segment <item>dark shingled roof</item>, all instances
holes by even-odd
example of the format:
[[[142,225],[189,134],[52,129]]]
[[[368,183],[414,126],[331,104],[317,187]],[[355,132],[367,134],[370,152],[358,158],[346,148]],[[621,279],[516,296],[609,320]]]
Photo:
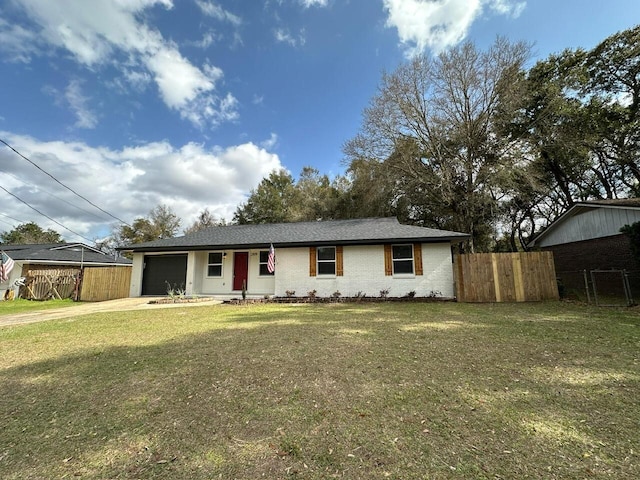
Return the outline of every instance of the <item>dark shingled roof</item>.
[[[276,247],[289,247],[311,245],[336,245],[378,244],[394,242],[439,242],[462,241],[469,237],[468,234],[400,224],[395,217],[290,223],[249,225],[238,225],[211,227],[192,234],[179,237],[129,245],[119,249],[137,252],[246,248],[264,248],[272,244]]]
[[[591,205],[600,206],[628,207],[640,207],[640,198],[629,198],[625,199],[608,199],[596,200],[577,202],[576,205],[583,205],[587,206]]]
[[[115,258],[100,252],[94,248],[83,244],[42,244],[6,245],[0,244],[0,249],[15,261],[19,261],[33,264],[42,263],[69,264],[94,264],[127,265],[132,264],[131,260],[121,257]]]

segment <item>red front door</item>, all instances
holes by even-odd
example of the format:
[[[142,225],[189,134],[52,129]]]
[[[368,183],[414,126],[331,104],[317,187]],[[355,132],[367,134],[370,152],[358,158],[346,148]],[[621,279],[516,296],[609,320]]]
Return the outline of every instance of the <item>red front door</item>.
[[[248,287],[247,283],[248,273],[248,252],[235,252],[234,255],[233,290],[243,290],[243,285],[246,290]]]

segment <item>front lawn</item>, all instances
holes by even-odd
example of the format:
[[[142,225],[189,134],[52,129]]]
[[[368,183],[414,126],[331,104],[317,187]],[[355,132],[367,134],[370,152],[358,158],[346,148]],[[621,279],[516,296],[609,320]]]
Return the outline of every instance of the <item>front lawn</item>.
[[[0,329],[0,479],[56,478],[267,479],[383,478],[522,479],[640,478],[640,310],[604,309],[560,303],[496,305],[386,303],[226,306],[107,313]]]
[[[21,299],[14,299],[16,300],[0,301],[0,317],[6,315],[11,315],[21,313],[26,313],[31,311],[46,310],[58,308],[69,307],[81,304],[77,302],[74,302],[70,299],[56,300],[40,301]]]

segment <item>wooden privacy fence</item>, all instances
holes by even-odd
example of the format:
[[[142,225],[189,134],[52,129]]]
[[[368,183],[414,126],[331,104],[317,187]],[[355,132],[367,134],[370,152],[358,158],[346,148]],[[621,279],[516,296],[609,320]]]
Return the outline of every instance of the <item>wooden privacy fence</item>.
[[[120,267],[85,267],[83,272],[80,293],[80,300],[94,302],[129,297],[131,274],[132,268],[127,266]]]
[[[82,301],[101,301],[129,297],[129,292],[132,267],[127,266],[107,267],[84,267],[81,272],[81,268],[54,269],[50,268],[22,271],[25,278],[25,285],[20,288],[20,297],[35,300],[42,300],[71,298]]]
[[[457,299],[461,302],[517,302],[551,300],[559,300],[555,269],[552,252],[526,252],[522,253],[495,253],[455,255],[454,260],[455,283]]]

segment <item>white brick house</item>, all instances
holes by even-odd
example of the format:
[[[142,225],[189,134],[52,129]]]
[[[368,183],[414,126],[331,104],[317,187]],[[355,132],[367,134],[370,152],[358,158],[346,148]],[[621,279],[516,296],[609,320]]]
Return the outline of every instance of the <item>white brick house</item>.
[[[469,238],[467,234],[399,224],[396,218],[371,218],[367,219],[256,225],[239,225],[214,227],[189,235],[128,246],[121,249],[133,253],[133,267],[130,296],[165,295],[168,285],[185,289],[188,295],[238,295],[245,286],[248,295],[268,295],[285,296],[287,291],[296,291],[295,296],[305,296],[314,289],[318,297],[327,297],[338,291],[344,297],[357,295],[378,296],[381,290],[388,290],[390,296],[402,296],[413,291],[418,296],[454,297],[451,245]],[[269,273],[267,266],[270,244],[275,248],[275,272]]]

